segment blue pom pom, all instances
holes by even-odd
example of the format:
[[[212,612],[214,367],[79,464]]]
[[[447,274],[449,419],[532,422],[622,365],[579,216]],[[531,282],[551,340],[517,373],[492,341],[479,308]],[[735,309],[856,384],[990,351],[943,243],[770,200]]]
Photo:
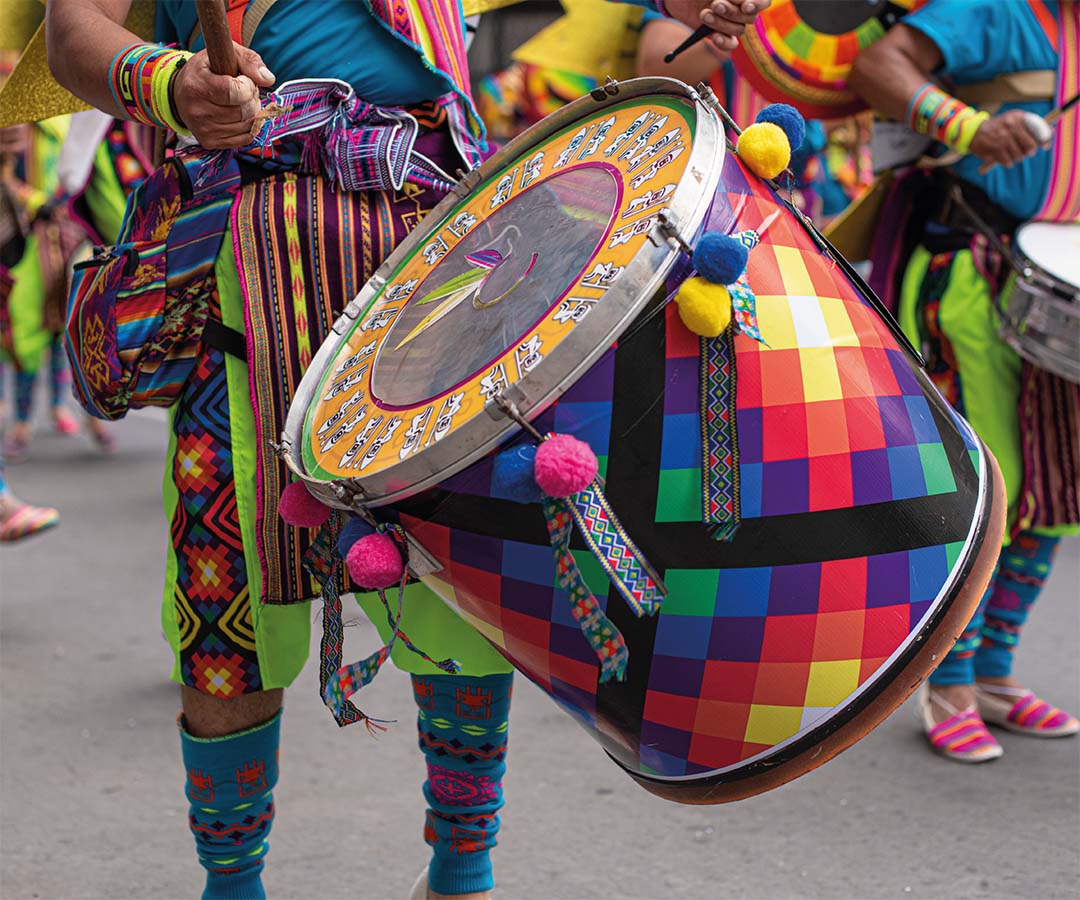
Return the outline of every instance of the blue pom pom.
[[[374,528],[363,519],[351,516],[340,532],[337,543],[338,552],[342,560],[346,557],[350,548],[360,539],[374,533]]]
[[[501,452],[493,459],[492,493],[496,497],[522,503],[537,503],[543,499],[543,495],[534,478],[534,466],[537,449],[535,445],[520,445]]]
[[[767,106],[760,111],[756,118],[756,123],[769,122],[775,124],[783,130],[788,139],[793,152],[801,146],[805,138],[806,130],[806,124],[802,115],[791,105],[779,103],[775,103]]]
[[[728,285],[735,283],[747,266],[749,249],[739,240],[721,232],[706,232],[698,241],[693,252],[693,263],[699,274],[708,280],[717,284]]]

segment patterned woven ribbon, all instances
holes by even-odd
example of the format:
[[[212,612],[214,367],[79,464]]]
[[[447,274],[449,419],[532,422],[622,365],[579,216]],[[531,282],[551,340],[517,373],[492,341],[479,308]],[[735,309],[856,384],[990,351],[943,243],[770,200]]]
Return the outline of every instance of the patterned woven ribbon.
[[[582,534],[587,547],[599,563],[618,592],[638,617],[654,614],[658,611],[666,591],[659,576],[628,535],[611,508],[598,482],[594,480],[588,487],[567,498],[567,505]]]
[[[377,591],[391,627],[391,638],[380,649],[366,657],[348,665],[342,665],[342,646],[343,642],[340,597],[335,589],[332,605],[328,600],[324,587],[324,629],[320,665],[320,694],[340,727],[362,719],[370,732],[385,730],[385,722],[367,716],[355,707],[349,698],[373,680],[383,664],[389,657],[396,641],[400,639],[408,649],[448,674],[457,674],[460,670],[460,662],[452,659],[436,661],[417,647],[400,628],[403,610],[404,589],[408,581],[408,570],[406,565],[399,583],[396,610],[391,609],[384,590]],[[390,524],[383,529],[395,539],[403,553],[407,553],[407,540],[403,528]],[[317,560],[324,552],[321,533],[309,550],[308,557]],[[331,549],[334,554],[330,576],[336,585],[336,567],[340,560],[336,555],[336,537]],[[320,578],[320,573],[309,565],[308,571],[315,578]],[[314,565],[326,565],[323,560]]]
[[[756,309],[756,296],[749,284],[745,271],[734,284],[728,286],[733,308],[733,320],[740,331],[753,339],[765,344],[758,325]],[[761,238],[757,231],[749,229],[731,235],[740,241],[750,250],[757,246]]]
[[[455,178],[414,147],[423,127],[416,117],[404,108],[375,106],[358,98],[348,83],[335,79],[300,79],[286,82],[264,98],[264,108],[281,111],[266,120],[252,143],[238,152],[265,167],[299,168],[324,175],[336,186],[347,191],[399,190],[406,181],[427,187],[450,190]],[[461,99],[450,92],[432,102],[447,118],[452,132],[460,138],[469,134]],[[477,144],[467,139],[458,139],[463,161],[473,168],[482,160]],[[232,151],[221,151],[214,165],[222,165]]]
[[[544,497],[543,509],[555,558],[557,578],[560,584],[569,595],[572,615],[579,624],[583,634],[600,661],[600,682],[624,679],[629,656],[628,650],[621,634],[601,609],[598,602],[586,585],[570,549],[570,542],[574,519],[570,503],[564,499]]]
[[[704,521],[714,539],[726,541],[733,538],[740,523],[740,501],[736,420],[737,382],[733,331],[728,329],[716,338],[700,338],[700,419],[702,432]]]
[[[323,603],[323,632],[320,649],[320,694],[331,711],[338,725],[342,727],[357,721],[367,721],[368,717],[351,703],[347,698],[334,696],[334,703],[326,698],[333,692],[331,686],[337,679],[337,673],[341,666],[343,643],[343,631],[338,574],[339,560],[336,549],[336,542],[341,523],[339,514],[334,513],[312,542],[304,558],[303,565],[315,582],[322,585],[321,599]]]

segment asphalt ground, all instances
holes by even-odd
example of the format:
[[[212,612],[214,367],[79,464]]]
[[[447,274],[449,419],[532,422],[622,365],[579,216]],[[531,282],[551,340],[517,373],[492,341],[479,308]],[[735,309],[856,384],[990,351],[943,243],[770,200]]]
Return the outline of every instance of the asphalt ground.
[[[784,788],[743,802],[715,807],[684,807],[654,798],[622,775],[588,736],[538,690],[519,677],[512,716],[507,799],[496,862],[500,898],[1070,898],[1080,894],[1080,740],[1041,741],[1004,733],[1005,758],[985,766],[963,767],[930,755],[910,703],[852,750]],[[14,489],[27,499],[60,507],[64,518],[56,531],[0,551],[0,892],[6,900],[29,898],[194,898],[202,881],[186,826],[176,725],[178,689],[167,681],[171,659],[158,624],[166,529],[158,495],[167,430],[162,415],[140,412],[118,426],[119,453],[102,459],[85,439],[39,435],[29,460],[7,470]],[[340,732],[318,700],[316,667],[310,663],[287,697],[278,806],[265,882],[273,898],[403,898],[427,857],[421,838],[423,765],[415,740],[408,678],[389,667],[364,691],[363,708],[400,722],[376,742],[359,726]],[[1080,541],[1068,540],[1025,634],[1017,671],[1030,686],[1064,708],[1080,709]],[[345,655],[354,658],[377,646],[374,629],[357,612]]]

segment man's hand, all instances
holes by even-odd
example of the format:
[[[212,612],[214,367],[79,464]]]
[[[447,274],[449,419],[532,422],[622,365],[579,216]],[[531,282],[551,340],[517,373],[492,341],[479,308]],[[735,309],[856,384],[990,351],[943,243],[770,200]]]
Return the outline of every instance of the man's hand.
[[[0,129],[0,155],[6,154],[17,155],[25,152],[27,145],[27,129],[25,125],[16,125]]]
[[[250,143],[253,120],[261,109],[258,88],[272,86],[274,77],[257,53],[239,44],[234,44],[239,64],[239,75],[235,77],[213,74],[205,49],[191,57],[177,75],[173,88],[173,98],[177,113],[200,144],[207,149],[233,149]]]
[[[761,11],[769,7],[773,0],[710,0],[706,2],[699,0],[666,0],[665,6],[670,16],[695,29],[703,24],[709,26],[715,33],[710,40],[718,50],[729,53],[737,47],[738,39]]]
[[[1002,165],[1008,168],[1034,154],[1040,149],[1040,145],[1029,129],[1025,121],[1025,114],[1022,110],[1014,109],[988,119],[977,129],[968,151],[987,164],[986,169],[993,165]]]

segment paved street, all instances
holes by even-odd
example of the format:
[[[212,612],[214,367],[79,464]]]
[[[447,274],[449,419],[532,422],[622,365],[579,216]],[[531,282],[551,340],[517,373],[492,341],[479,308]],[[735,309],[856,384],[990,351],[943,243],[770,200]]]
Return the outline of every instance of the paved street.
[[[508,800],[496,863],[502,898],[1076,898],[1080,870],[1080,740],[1040,741],[1005,734],[1006,757],[993,764],[966,768],[929,755],[910,704],[851,751],[783,789],[735,805],[685,808],[651,797],[619,772],[590,738],[538,691],[519,678],[512,727]],[[140,413],[117,428],[121,450],[111,460],[98,457],[85,440],[40,435],[29,462],[8,468],[13,488],[28,499],[61,507],[63,524],[49,535],[0,551],[0,892],[4,900],[31,898],[194,898],[202,883],[187,829],[176,731],[177,689],[168,682],[170,656],[157,624],[166,531],[158,497],[166,430],[163,415]],[[408,678],[388,667],[363,694],[363,709],[401,722],[376,742],[359,726],[340,732],[317,698],[315,666],[310,664],[287,699],[278,810],[266,880],[272,898],[403,898],[423,863],[421,758],[415,742]],[[1072,711],[1080,708],[1080,541],[1070,540],[1026,633],[1019,672],[1033,688]],[[375,631],[357,612],[345,656],[355,658],[376,646]]]

